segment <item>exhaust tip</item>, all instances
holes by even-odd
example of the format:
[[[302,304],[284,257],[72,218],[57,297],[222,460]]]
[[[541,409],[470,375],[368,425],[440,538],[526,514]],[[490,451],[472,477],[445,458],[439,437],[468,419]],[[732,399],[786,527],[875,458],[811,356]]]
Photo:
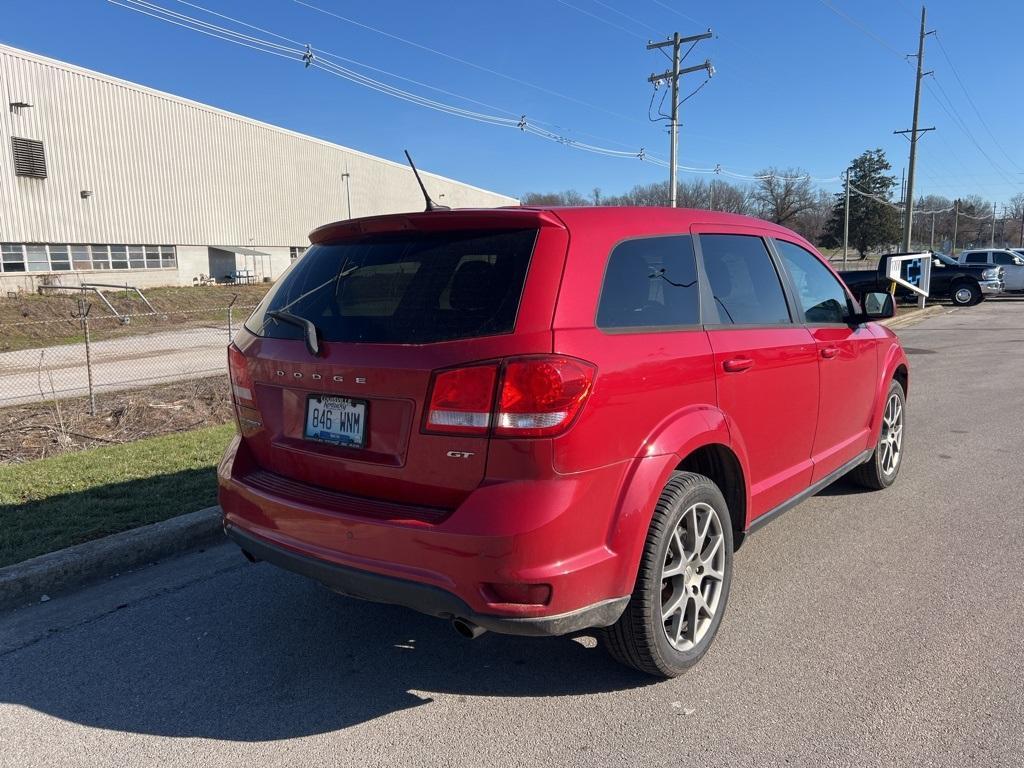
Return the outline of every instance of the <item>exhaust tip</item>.
[[[475,639],[487,631],[473,622],[462,618],[454,618],[451,623],[456,632],[465,639]]]

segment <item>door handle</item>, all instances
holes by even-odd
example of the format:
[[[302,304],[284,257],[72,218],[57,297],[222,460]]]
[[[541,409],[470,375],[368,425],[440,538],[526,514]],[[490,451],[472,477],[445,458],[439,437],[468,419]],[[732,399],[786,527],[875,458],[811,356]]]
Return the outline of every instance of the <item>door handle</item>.
[[[821,357],[825,359],[832,359],[838,356],[840,352],[839,348],[835,347],[826,347],[821,349]]]
[[[745,371],[749,369],[754,365],[754,361],[752,359],[744,357],[733,358],[723,362],[723,368],[725,372],[733,373],[737,373]]]

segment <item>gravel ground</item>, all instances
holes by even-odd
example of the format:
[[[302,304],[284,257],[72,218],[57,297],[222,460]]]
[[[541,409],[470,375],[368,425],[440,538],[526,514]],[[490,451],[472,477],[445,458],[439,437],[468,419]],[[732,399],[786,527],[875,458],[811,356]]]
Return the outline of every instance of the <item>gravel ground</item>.
[[[907,456],[898,485],[883,493],[862,493],[839,482],[752,536],[738,556],[728,615],[714,647],[698,666],[681,679],[657,684],[612,664],[588,637],[539,640],[488,635],[464,642],[444,623],[403,610],[342,599],[298,577],[263,564],[250,567],[230,545],[186,556],[75,594],[0,616],[0,766],[314,765],[652,765],[1021,766],[1024,762],[1024,641],[1022,483],[1024,464],[1024,301],[1008,299],[941,313],[900,332],[912,360]]]

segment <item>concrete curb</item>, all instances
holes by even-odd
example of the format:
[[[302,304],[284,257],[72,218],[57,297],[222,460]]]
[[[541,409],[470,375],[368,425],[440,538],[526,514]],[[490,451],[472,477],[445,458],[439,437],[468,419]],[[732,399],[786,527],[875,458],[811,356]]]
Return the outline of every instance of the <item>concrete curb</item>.
[[[915,323],[949,308],[942,305],[933,304],[923,309],[915,309],[901,313],[895,317],[886,320],[882,320],[881,324],[893,329],[901,328]]]
[[[215,506],[88,542],[0,568],[0,610],[38,601],[41,597],[86,584],[177,553],[216,541],[221,535],[220,508]]]

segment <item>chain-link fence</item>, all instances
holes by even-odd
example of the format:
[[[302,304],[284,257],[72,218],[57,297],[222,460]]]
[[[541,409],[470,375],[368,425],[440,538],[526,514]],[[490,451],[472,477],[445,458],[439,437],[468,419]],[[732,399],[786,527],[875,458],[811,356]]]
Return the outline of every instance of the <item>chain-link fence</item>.
[[[104,395],[120,391],[223,374],[226,368],[226,346],[239,325],[253,309],[250,305],[168,312],[153,312],[118,316],[96,312],[96,306],[82,301],[71,317],[0,325],[0,351],[0,371],[0,407],[73,398],[87,398],[91,412],[94,416]]]

